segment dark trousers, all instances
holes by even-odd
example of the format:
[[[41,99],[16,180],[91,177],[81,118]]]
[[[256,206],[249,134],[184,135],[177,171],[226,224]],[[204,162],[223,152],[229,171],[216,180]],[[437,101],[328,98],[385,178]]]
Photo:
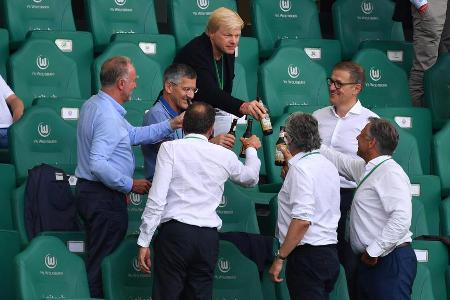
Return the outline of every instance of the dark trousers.
[[[86,235],[87,269],[90,292],[92,297],[99,298],[103,298],[102,280],[101,271],[101,264],[104,258],[116,249],[126,235],[128,223],[128,217],[125,194],[112,190],[99,182],[95,182],[82,179],[78,179],[76,189],[78,211],[84,222]]]
[[[191,299],[202,300],[212,300],[213,280],[214,271],[218,256],[219,244],[219,236],[216,228],[208,228],[195,226],[186,224],[174,220],[161,224],[155,240],[153,267],[154,276],[152,300],[171,300],[180,299],[187,300]]]
[[[355,276],[358,265],[359,257],[353,252],[351,247],[350,242],[345,240],[346,222],[350,213],[350,209],[352,204],[355,188],[340,188],[340,198],[341,196],[340,207],[341,216],[338,224],[338,230],[337,228],[338,240],[337,247],[339,260],[344,268],[346,275],[348,290],[350,299],[356,299],[356,276]]]
[[[358,278],[357,283],[358,299],[365,300],[377,300],[381,299],[386,300],[396,300],[411,299],[412,287],[416,275],[417,265],[417,260],[414,252],[410,245],[396,249],[385,257],[380,257],[376,266],[370,267],[360,262],[358,268]]]
[[[315,246],[307,245],[302,245],[296,247],[290,254],[287,259],[286,272],[286,280],[291,300],[303,299],[310,300],[329,299],[329,294],[333,289],[334,285],[338,278],[339,274],[339,262],[337,252],[336,245]]]

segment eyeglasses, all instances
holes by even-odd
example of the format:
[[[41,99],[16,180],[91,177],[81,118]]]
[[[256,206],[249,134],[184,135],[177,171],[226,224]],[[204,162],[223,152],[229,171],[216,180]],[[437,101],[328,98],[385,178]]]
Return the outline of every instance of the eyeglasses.
[[[193,92],[191,93],[196,94],[198,92],[198,88],[182,87],[180,88],[186,93]],[[177,86],[179,85],[173,82],[171,82],[172,85]]]
[[[355,82],[343,83],[339,81],[331,79],[332,78],[327,78],[327,82],[328,86],[331,86],[333,83],[336,89],[339,89],[346,85],[357,84],[359,83],[357,82]]]

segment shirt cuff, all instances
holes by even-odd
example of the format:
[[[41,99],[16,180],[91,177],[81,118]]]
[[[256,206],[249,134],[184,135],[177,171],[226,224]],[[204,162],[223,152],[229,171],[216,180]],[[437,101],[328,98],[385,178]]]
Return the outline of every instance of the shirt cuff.
[[[170,132],[168,133],[172,133],[177,129],[173,129],[170,124],[170,119],[167,119],[165,123],[166,123],[166,129]]]
[[[141,232],[138,238],[137,243],[137,244],[142,247],[149,247],[149,246],[151,239],[150,239],[142,233]]]
[[[257,150],[255,148],[251,147],[247,147],[245,152],[246,154],[246,156],[257,156]]]
[[[132,192],[133,180],[133,178],[129,177],[131,178],[125,178],[125,184],[124,189],[126,190],[122,191],[120,191],[126,194]]]
[[[367,253],[372,257],[378,257],[382,255],[385,251],[384,249],[380,247],[376,241],[375,241],[366,248]]]
[[[428,1],[426,0],[410,0],[413,5],[414,5],[416,9],[418,9],[424,5],[428,3]]]

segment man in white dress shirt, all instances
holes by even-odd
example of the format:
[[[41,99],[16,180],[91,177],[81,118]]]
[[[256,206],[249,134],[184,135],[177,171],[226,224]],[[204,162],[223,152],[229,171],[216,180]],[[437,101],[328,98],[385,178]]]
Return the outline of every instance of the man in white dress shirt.
[[[278,195],[278,213],[277,236],[281,245],[269,272],[273,281],[280,282],[279,274],[284,262],[287,258],[286,279],[291,299],[329,299],[329,294],[332,290],[339,274],[339,263],[336,246],[337,240],[337,227],[340,216],[339,205],[339,173],[332,163],[319,153],[319,149],[321,142],[318,130],[317,120],[309,114],[295,113],[288,118],[285,129],[289,152],[294,156],[288,161],[289,169],[282,187]]]
[[[142,271],[149,272],[151,264],[149,246],[156,228],[160,225],[154,244],[155,253],[153,269],[154,268],[153,300],[190,299],[212,299],[213,273],[217,261],[219,241],[218,231],[223,223],[215,211],[223,196],[224,184],[229,178],[234,182],[244,186],[253,186],[258,184],[260,164],[256,150],[262,145],[256,136],[241,140],[246,150],[246,160],[244,166],[232,151],[221,146],[208,142],[208,138],[212,135],[215,115],[214,109],[208,103],[196,102],[187,109],[184,117],[183,126],[185,138],[162,143],[158,153],[153,183],[142,218],[142,223],[138,240],[139,249],[139,261]]]
[[[364,70],[360,65],[350,61],[345,61],[339,63],[334,66],[331,76],[327,79],[328,83],[331,106],[326,107],[315,111],[312,115],[318,120],[319,126],[319,131],[322,143],[337,151],[360,159],[357,155],[357,149],[358,147],[356,138],[367,123],[369,117],[378,117],[375,113],[364,107],[359,100],[358,96],[364,85],[365,81]],[[351,206],[356,185],[354,181],[348,180],[341,176],[340,183],[340,194],[341,198],[340,207],[341,217],[338,224],[338,254],[340,262],[343,266],[346,272],[347,281],[349,293],[352,300],[355,296],[355,279],[354,274],[356,270],[358,259],[354,254],[349,243],[344,239],[347,216]]]
[[[390,157],[398,144],[399,135],[394,126],[386,120],[370,117],[368,123],[357,137],[358,145],[358,154],[363,160],[359,160],[331,149],[325,146],[321,146],[321,153],[336,165],[340,174],[349,179],[355,181],[357,185],[350,213],[349,237],[352,249],[360,258],[357,274],[357,283],[358,299],[410,299],[417,266],[416,256],[410,245],[412,234],[409,230],[412,216],[412,204],[409,178],[401,167]]]

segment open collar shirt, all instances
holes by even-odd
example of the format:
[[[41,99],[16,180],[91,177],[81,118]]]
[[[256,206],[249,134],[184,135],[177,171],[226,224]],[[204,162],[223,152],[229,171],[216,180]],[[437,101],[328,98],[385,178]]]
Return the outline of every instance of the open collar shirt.
[[[102,91],[99,91],[98,94],[93,96],[82,106],[78,123],[77,132],[77,155],[78,161],[75,173],[77,177],[93,181],[99,181],[114,190],[124,193],[130,192],[133,184],[133,177],[135,163],[131,145],[146,143],[154,143],[161,140],[173,131],[168,120],[164,122],[144,127],[134,127],[128,123],[124,117],[126,110],[110,96]]]
[[[402,168],[389,156],[385,155],[377,157],[366,163],[361,160],[356,160],[351,157],[335,151],[325,146],[321,146],[321,152],[336,165],[340,174],[355,181],[359,186],[356,190],[351,208],[349,234],[351,246],[355,253],[360,253],[367,251],[370,256],[374,257],[385,256],[393,251],[395,247],[405,242],[411,242],[412,234],[409,229],[411,224],[412,212],[412,198],[409,178]],[[374,172],[368,174],[375,168]]]
[[[337,234],[336,232],[340,215],[339,175],[335,166],[317,151],[307,153],[301,152],[297,154],[289,160],[289,170],[282,187],[278,195],[278,217],[277,236],[281,244],[283,243],[292,219],[300,219],[311,223],[300,244],[308,244],[316,246],[333,244],[337,244]]]
[[[196,134],[188,134],[182,139],[162,143],[157,158],[155,173],[145,209],[142,216],[138,245],[147,248],[158,225],[173,219],[183,223],[200,227],[207,227],[220,229],[222,222],[216,211],[222,198],[224,190],[224,184],[229,178],[234,182],[246,186],[255,186],[258,182],[261,162],[258,158],[256,150],[250,147],[246,149],[246,160],[244,165],[232,151],[221,146],[210,143],[204,135]]]
[[[359,100],[358,100],[344,117],[341,117],[337,114],[334,106],[330,106],[322,108],[314,112],[313,115],[318,121],[319,127],[319,131],[323,144],[324,144],[342,153],[350,155],[356,159],[361,159],[356,155],[358,146],[356,138],[368,122],[368,117],[377,117],[379,116],[363,106]],[[356,183],[341,177],[341,188],[356,188]]]

